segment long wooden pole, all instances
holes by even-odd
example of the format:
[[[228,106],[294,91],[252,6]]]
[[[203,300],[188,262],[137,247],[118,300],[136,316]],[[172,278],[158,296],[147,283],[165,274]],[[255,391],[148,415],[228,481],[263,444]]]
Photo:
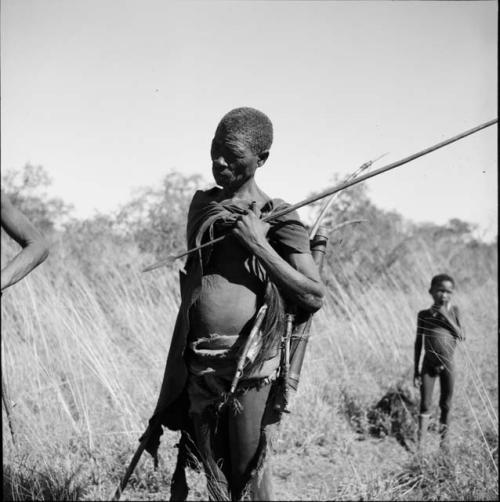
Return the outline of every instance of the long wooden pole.
[[[402,159],[351,180],[312,196],[271,215],[266,218],[273,219],[279,217],[323,198],[341,191],[368,179],[398,167],[452,143],[477,132],[498,122],[498,119],[494,119],[434,145]],[[194,251],[193,249],[184,254]],[[267,219],[263,217],[264,221]]]
[[[334,194],[378,175],[405,164],[441,148],[475,133],[492,125],[498,122],[498,119],[494,119],[459,134],[436,144],[402,159],[363,175],[330,188],[318,194],[309,197],[280,211],[275,212],[264,217],[262,221],[267,221],[273,219],[278,218],[321,199]],[[178,255],[169,257],[143,269],[143,273],[167,265],[191,253],[223,240],[227,234],[211,240],[197,247],[193,248]]]
[[[140,444],[135,453],[123,477],[115,491],[111,499],[113,501],[119,501],[122,493],[127,485],[130,477],[140,459],[145,448],[146,443],[148,438],[145,438]]]
[[[158,416],[157,419],[152,423],[150,423],[144,435],[142,440],[133,456],[127,469],[115,491],[113,495],[109,500],[115,501],[119,501],[122,493],[125,489],[132,474],[143,453],[146,448],[147,443],[157,427],[160,427],[160,421]]]

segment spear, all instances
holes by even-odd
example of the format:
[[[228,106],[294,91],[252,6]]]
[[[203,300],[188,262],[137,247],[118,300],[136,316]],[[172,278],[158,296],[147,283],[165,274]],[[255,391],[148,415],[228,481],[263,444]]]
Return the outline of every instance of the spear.
[[[405,164],[441,148],[475,133],[492,125],[498,122],[498,119],[494,119],[452,137],[399,160],[349,181],[347,181],[305,199],[284,209],[265,216],[262,220],[265,221],[281,217],[300,208],[341,191],[366,180]],[[227,234],[225,234],[196,247],[177,255],[171,256],[145,268],[143,272],[150,271],[163,266],[168,265],[181,258],[191,253],[199,250],[223,240]]]

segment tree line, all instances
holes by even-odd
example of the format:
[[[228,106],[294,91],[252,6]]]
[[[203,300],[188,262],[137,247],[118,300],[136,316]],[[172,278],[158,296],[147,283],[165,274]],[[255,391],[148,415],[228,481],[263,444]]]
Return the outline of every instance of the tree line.
[[[425,256],[447,265],[460,283],[471,281],[479,283],[495,276],[497,264],[496,242],[487,243],[476,237],[477,228],[474,224],[455,218],[442,225],[431,223],[414,223],[395,211],[386,211],[376,206],[369,197],[366,185],[358,185],[339,193],[324,221],[330,240],[327,253],[327,266],[336,277],[331,287],[341,287],[348,292],[353,283],[373,283],[379,281],[389,284],[388,277],[404,277],[410,270],[418,270],[419,261]],[[130,247],[152,259],[160,259],[172,253],[179,253],[185,249],[185,229],[188,206],[195,190],[208,185],[201,175],[187,176],[175,171],[168,172],[158,186],[140,188],[128,202],[112,213],[98,213],[87,219],[75,218],[73,206],[62,198],[48,195],[52,181],[44,167],[28,164],[19,170],[9,170],[2,174],[2,190],[12,201],[45,234],[54,241],[62,242],[74,257],[90,270],[89,255],[97,257],[104,253],[116,256]],[[322,201],[315,204],[318,211]]]

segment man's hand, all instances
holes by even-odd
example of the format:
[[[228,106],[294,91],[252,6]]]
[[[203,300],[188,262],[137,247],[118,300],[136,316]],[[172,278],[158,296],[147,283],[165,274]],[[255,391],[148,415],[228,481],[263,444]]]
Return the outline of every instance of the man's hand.
[[[274,282],[288,301],[298,306],[306,312],[315,312],[321,307],[324,294],[318,269],[310,253],[290,252],[283,257],[273,248],[266,238],[271,225],[259,218],[260,212],[255,203],[251,203],[248,211],[244,214],[239,216],[232,232],[250,252],[254,254],[269,275],[270,279]]]
[[[416,372],[414,375],[413,380],[413,384],[415,388],[420,388],[421,384],[421,377],[420,373]]]
[[[256,207],[256,203],[255,201],[250,204],[249,210],[246,213],[239,216],[232,231],[232,232],[240,241],[243,244],[252,251],[257,247],[267,243],[266,236],[270,228],[270,224],[265,222],[260,219],[260,210]]]

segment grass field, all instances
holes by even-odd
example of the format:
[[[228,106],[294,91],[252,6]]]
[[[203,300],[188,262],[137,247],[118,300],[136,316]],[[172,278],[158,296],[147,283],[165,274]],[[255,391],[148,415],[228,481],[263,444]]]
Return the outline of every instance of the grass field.
[[[406,270],[393,267],[374,282],[352,284],[348,291],[335,284],[339,264],[330,261],[323,274],[329,291],[338,291],[336,300],[329,295],[322,310],[316,315],[298,393],[292,401],[292,413],[285,416],[274,438],[272,462],[278,499],[299,500],[498,500],[498,434],[497,285],[495,273],[488,281],[470,281],[455,294],[467,329],[467,341],[459,347],[456,356],[459,373],[452,414],[451,455],[447,459],[439,452],[437,432],[431,432],[430,444],[422,456],[413,452],[418,396],[411,386],[413,345],[417,311],[430,305],[427,283],[433,274],[447,268],[447,263],[433,263],[428,252],[419,261],[421,269]],[[108,500],[138,443],[156,402],[179,300],[177,270],[164,269],[141,275],[140,268],[154,260],[133,250],[114,250],[93,256],[92,268],[84,267],[59,243],[46,263],[25,280],[8,290],[2,297],[2,372],[11,409],[12,436],[3,406],[4,499],[29,500]],[[160,450],[160,466],[155,473],[150,456],[144,455],[122,500],[164,500],[168,498],[170,478],[174,464],[176,433],[165,432]],[[202,474],[189,473],[190,498],[200,500],[207,498]],[[376,404],[385,397],[391,408],[383,413]]]

